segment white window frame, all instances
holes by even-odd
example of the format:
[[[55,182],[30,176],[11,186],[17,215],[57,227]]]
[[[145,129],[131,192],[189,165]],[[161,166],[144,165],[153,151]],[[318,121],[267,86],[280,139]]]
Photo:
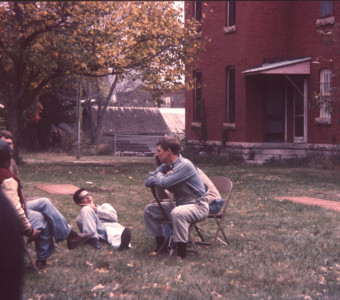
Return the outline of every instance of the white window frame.
[[[226,12],[227,16],[226,17],[226,25],[224,28],[224,33],[236,32],[236,1],[227,1],[227,5]],[[231,13],[235,14],[234,15],[234,19],[235,19],[233,24],[230,24],[230,17]],[[230,7],[232,3],[230,2],[233,2],[234,7],[233,9],[234,11],[232,12]]]
[[[320,72],[320,92],[321,96],[325,97],[330,96],[330,91],[332,86],[331,82],[332,74],[332,70],[330,69],[322,69]],[[322,104],[320,107],[320,118],[322,119],[326,119],[330,120],[331,118],[331,114],[330,112],[326,110],[326,104]]]

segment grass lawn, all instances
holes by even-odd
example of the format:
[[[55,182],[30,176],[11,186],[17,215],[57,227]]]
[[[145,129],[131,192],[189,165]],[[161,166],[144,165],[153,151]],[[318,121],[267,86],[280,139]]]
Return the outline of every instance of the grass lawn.
[[[340,201],[340,171],[307,168],[231,165],[196,164],[210,176],[220,175],[229,177],[235,183],[225,222],[225,228],[230,244],[227,248],[218,242],[212,249],[200,247],[201,257],[189,254],[186,260],[178,261],[167,256],[151,257],[147,254],[154,249],[154,239],[145,234],[142,211],[152,198],[151,192],[143,186],[146,175],[153,169],[150,158],[110,158],[112,165],[80,164],[44,163],[27,163],[19,167],[24,190],[26,196],[45,196],[50,197],[72,226],[76,229],[75,220],[79,210],[73,202],[71,195],[51,195],[34,188],[38,184],[72,184],[92,191],[96,203],[110,202],[118,212],[119,222],[132,230],[132,250],[119,252],[105,245],[98,251],[87,245],[68,251],[64,241],[57,250],[48,261],[53,267],[45,273],[34,273],[26,258],[26,271],[23,299],[340,299],[340,213],[322,208],[274,200],[275,196],[306,196],[336,201]],[[210,232],[212,224],[207,221],[202,226]]]

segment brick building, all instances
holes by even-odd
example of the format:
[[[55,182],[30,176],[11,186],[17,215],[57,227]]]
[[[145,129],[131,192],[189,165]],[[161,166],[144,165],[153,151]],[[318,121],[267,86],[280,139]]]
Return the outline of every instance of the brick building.
[[[335,34],[336,39],[330,44],[323,43],[324,36],[318,30],[335,30],[340,19],[340,1],[197,1],[185,3],[185,17],[200,20],[202,24],[197,38],[207,38],[206,50],[201,56],[197,68],[192,74],[196,81],[195,90],[186,93],[186,135],[189,141],[195,142],[204,140],[217,147],[224,145],[223,151],[239,150],[246,159],[290,158],[321,150],[325,153],[332,153],[340,142],[340,117],[339,102],[336,102],[333,113],[329,112],[325,104],[318,107],[313,97],[315,91],[325,96],[340,86],[339,77],[340,33]]]

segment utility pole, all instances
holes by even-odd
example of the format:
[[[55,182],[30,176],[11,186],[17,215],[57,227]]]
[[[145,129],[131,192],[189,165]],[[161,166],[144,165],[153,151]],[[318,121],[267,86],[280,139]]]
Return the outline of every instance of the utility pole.
[[[76,115],[76,154],[76,159],[80,159],[80,137],[81,111],[81,101],[80,84],[78,81],[77,92],[77,105],[76,110],[77,108]]]

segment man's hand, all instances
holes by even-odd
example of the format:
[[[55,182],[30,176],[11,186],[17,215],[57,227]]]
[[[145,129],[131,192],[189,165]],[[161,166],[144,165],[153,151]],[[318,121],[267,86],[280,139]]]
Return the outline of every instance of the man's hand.
[[[28,237],[28,241],[26,242],[30,243],[36,239],[41,232],[41,230],[38,230],[34,228],[32,228],[32,230]]]
[[[81,204],[77,204],[82,207],[86,206],[90,206],[96,213],[97,211],[97,207],[92,203],[79,203]]]

